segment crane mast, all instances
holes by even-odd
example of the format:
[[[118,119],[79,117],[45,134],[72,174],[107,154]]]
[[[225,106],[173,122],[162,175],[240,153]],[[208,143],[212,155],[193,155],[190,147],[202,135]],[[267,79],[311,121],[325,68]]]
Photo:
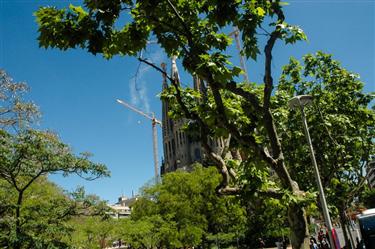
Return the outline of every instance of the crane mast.
[[[156,126],[158,123],[161,127],[161,121],[157,120],[154,113],[151,113],[151,116],[138,109],[127,103],[119,99],[117,99],[117,102],[122,105],[135,112],[141,115],[150,120],[151,120],[152,127],[153,141],[153,150],[154,168],[155,180],[157,181],[159,175],[158,158],[157,136],[157,131]]]

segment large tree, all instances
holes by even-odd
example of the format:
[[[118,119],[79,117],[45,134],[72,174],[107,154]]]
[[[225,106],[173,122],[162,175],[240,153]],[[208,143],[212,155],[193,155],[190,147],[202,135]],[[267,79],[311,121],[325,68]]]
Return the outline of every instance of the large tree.
[[[195,130],[207,154],[222,175],[222,180],[217,189],[221,194],[242,194],[246,196],[254,194],[276,198],[282,196],[288,208],[288,215],[293,249],[309,248],[309,237],[303,199],[307,196],[299,187],[300,179],[290,174],[284,154],[294,153],[285,149],[280,137],[280,128],[274,117],[277,104],[272,97],[274,86],[272,70],[272,57],[274,45],[279,41],[293,43],[307,38],[300,28],[287,23],[282,8],[283,3],[277,0],[239,1],[205,1],[172,0],[160,1],[144,0],[140,1],[120,0],[111,1],[99,0],[85,0],[83,7],[70,5],[68,9],[57,9],[53,7],[44,7],[39,9],[36,14],[39,27],[39,42],[42,47],[56,47],[63,50],[70,48],[82,48],[93,54],[101,53],[107,58],[117,55],[137,56],[138,52],[145,48],[149,39],[155,39],[169,56],[178,56],[187,71],[205,82],[208,91],[201,92],[182,88],[176,74],[168,75],[163,69],[144,58],[138,59],[164,74],[172,86],[164,95],[173,109],[175,118],[189,118],[189,127]],[[231,38],[225,34],[230,26],[238,27],[244,46],[242,54],[255,60],[260,53],[264,58],[263,82],[259,84],[238,81],[241,69],[232,65],[226,51],[231,43]],[[216,153],[210,146],[209,137],[226,137],[227,143],[223,153]],[[263,35],[267,38],[264,44],[258,42],[259,35]],[[228,161],[225,157],[231,151],[234,159]]]
[[[82,216],[78,217],[75,217],[68,222],[69,226],[71,226],[74,230],[71,235],[71,237],[65,241],[74,248],[91,249],[100,249],[109,247],[107,246],[112,246],[112,242],[116,241],[119,238],[115,232],[115,230],[118,226],[122,225],[120,221],[113,219],[110,217],[105,218],[98,216]],[[126,230],[130,227],[126,226]]]
[[[20,240],[25,248],[32,246],[36,248],[48,245],[52,248],[55,247],[63,247],[63,238],[69,235],[70,229],[64,223],[69,217],[69,215],[63,215],[70,212],[73,203],[67,197],[60,188],[47,180],[46,177],[41,177],[25,192],[20,210],[23,234],[15,234],[16,220],[17,194],[16,190],[11,187],[9,183],[0,178],[0,197],[2,201],[0,205],[0,230],[2,231],[0,235],[0,246],[3,248],[14,248],[14,244],[15,240]]]
[[[316,191],[316,183],[308,156],[308,148],[304,145],[305,137],[302,131],[301,112],[291,111],[286,108],[288,100],[295,95],[309,94],[313,96],[313,104],[305,110],[307,117],[316,158],[322,181],[329,203],[337,209],[343,228],[346,223],[346,211],[364,189],[366,181],[366,168],[375,152],[375,147],[373,141],[375,134],[375,111],[368,107],[375,96],[363,92],[363,85],[358,75],[343,68],[339,62],[333,59],[331,55],[319,52],[314,55],[309,54],[303,57],[303,64],[292,57],[289,64],[285,66],[278,87],[275,98],[275,112],[277,116],[278,127],[283,147],[288,151],[294,152],[285,154],[285,160],[287,161],[292,174],[302,180],[300,186],[304,191]],[[345,228],[344,233],[347,246],[350,246]]]
[[[20,133],[13,135],[1,130],[0,135],[0,175],[1,193],[5,198],[1,206],[1,217],[0,224],[3,229],[0,243],[14,249],[27,248],[57,248],[66,247],[63,239],[68,233],[63,222],[68,218],[79,213],[77,207],[87,206],[88,202],[70,199],[45,180],[48,174],[61,173],[67,175],[76,174],[86,179],[91,180],[110,174],[104,165],[95,163],[88,160],[87,155],[77,156],[73,154],[68,146],[61,142],[57,136],[51,133],[32,130],[26,130]]]
[[[220,181],[220,176],[214,167],[205,168],[196,164],[192,172],[179,171],[170,173],[164,176],[161,183],[144,189],[142,197],[136,202],[133,208],[131,217],[135,222],[136,226],[139,221],[142,226],[149,223],[157,225],[150,232],[154,231],[155,243],[153,246],[173,248],[189,247],[202,245],[206,249],[210,244],[217,243],[230,243],[235,246],[237,238],[242,238],[246,229],[245,224],[245,209],[240,206],[238,198],[230,197],[221,198],[217,196],[215,190]]]
[[[23,95],[30,89],[25,82],[15,82],[4,70],[0,70],[0,124],[1,128],[0,135],[0,196],[2,201],[0,205],[0,227],[2,232],[0,236],[0,246],[6,246],[10,248],[69,248],[69,238],[73,229],[65,223],[73,216],[102,215],[106,209],[106,205],[96,197],[84,194],[82,186],[72,193],[67,193],[48,180],[48,174],[61,173],[66,176],[70,174],[77,174],[88,180],[103,176],[108,176],[109,172],[104,165],[93,163],[88,160],[89,153],[84,153],[79,156],[74,155],[70,148],[59,140],[58,136],[52,133],[33,130],[29,127],[40,117],[38,108],[34,103],[25,100]]]

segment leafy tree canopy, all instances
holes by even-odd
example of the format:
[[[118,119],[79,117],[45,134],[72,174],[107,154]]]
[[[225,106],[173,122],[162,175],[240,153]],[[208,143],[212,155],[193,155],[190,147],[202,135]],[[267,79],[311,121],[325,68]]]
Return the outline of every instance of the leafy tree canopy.
[[[23,94],[25,94],[29,89],[28,84],[21,82],[14,82],[13,80],[4,70],[0,69],[0,127],[3,129],[10,130],[10,128],[15,128],[12,130],[18,130],[23,127],[27,127],[31,123],[37,120],[39,116],[39,111],[37,107],[34,103],[25,101],[23,98]]]
[[[209,168],[203,168],[197,165],[192,172],[187,172],[179,171],[166,174],[163,178],[161,183],[152,187],[146,188],[142,197],[135,204],[131,218],[137,222],[156,224],[152,230],[157,237],[158,246],[176,247],[193,246],[201,245],[203,243],[211,243],[218,238],[217,236],[228,239],[233,243],[233,239],[243,236],[243,232],[245,228],[245,211],[239,204],[235,197],[221,197],[217,196],[215,190],[220,180],[220,176],[213,167]]]
[[[104,165],[89,161],[86,154],[79,156],[75,156],[67,145],[63,144],[55,134],[32,130],[28,130],[12,135],[1,129],[0,134],[0,179],[1,189],[0,194],[5,198],[5,202],[0,207],[3,218],[0,221],[3,231],[0,243],[16,249],[23,248],[59,248],[64,247],[63,237],[68,235],[69,230],[63,223],[67,218],[80,213],[89,214],[87,210],[93,203],[91,198],[85,198],[75,201],[65,195],[55,186],[46,180],[47,174],[62,173],[66,176],[72,174],[76,174],[86,179],[91,180],[104,176],[108,176],[109,172]],[[82,192],[80,195],[76,194],[74,196],[82,196]]]

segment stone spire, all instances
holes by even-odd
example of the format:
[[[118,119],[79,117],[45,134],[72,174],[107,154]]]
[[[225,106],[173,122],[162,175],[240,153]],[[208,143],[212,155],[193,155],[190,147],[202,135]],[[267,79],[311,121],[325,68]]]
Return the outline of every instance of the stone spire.
[[[177,66],[176,62],[177,56],[174,55],[172,58],[172,60],[171,75],[172,79],[177,80],[178,85],[180,83],[180,79]]]
[[[163,79],[162,88],[163,90],[167,88],[168,87],[167,78],[166,69],[166,65],[165,63],[161,63],[161,67],[164,72],[162,75]]]

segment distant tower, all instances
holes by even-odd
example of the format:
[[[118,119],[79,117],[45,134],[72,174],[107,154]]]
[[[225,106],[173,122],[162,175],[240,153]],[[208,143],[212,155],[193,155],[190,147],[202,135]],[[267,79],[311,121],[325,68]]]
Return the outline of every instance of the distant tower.
[[[196,162],[203,163],[207,160],[200,142],[193,139],[186,134],[182,129],[183,125],[188,121],[187,119],[173,120],[168,116],[169,107],[167,101],[162,101],[162,131],[164,155],[164,160],[161,169],[161,174],[162,174],[174,171],[178,169],[190,170],[192,164]],[[203,82],[199,78],[194,76],[193,78],[194,82],[194,89],[204,93],[206,90]],[[222,150],[223,144],[223,138],[215,140],[210,139],[210,146],[216,151]],[[176,63],[176,57],[172,57],[171,77],[175,80],[177,77],[179,83],[179,78],[178,69]],[[165,73],[163,76],[163,81],[162,85],[164,91],[168,86],[166,74],[166,64],[162,63],[162,68]]]

